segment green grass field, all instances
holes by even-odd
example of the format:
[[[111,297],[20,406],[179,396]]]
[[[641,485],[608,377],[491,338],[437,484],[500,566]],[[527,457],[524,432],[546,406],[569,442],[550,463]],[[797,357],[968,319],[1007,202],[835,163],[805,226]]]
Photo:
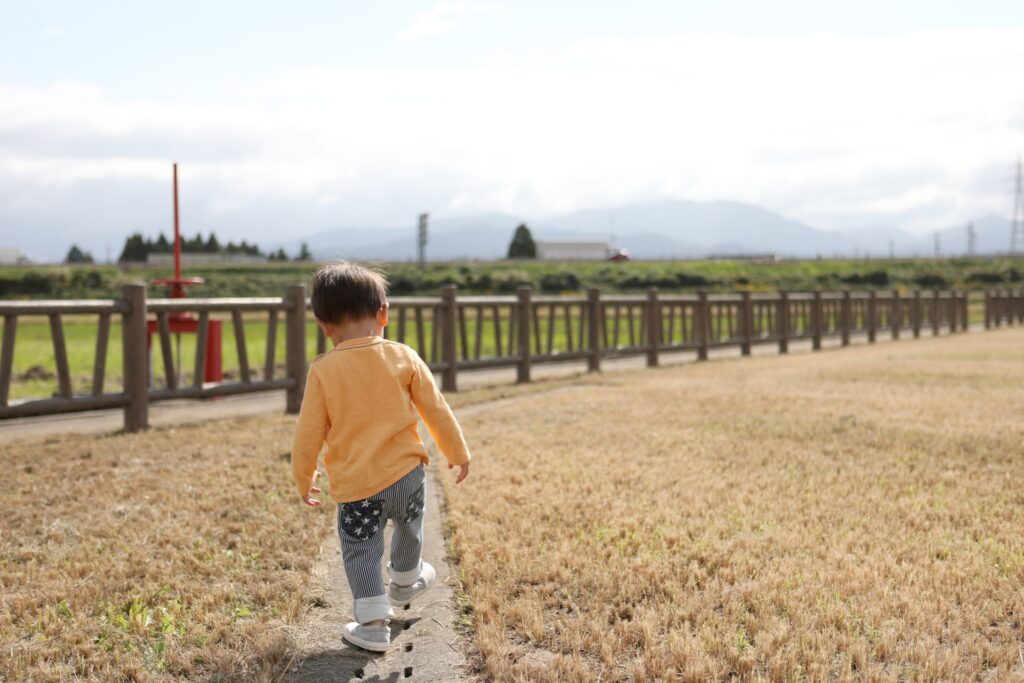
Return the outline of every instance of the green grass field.
[[[720,291],[831,290],[963,288],[972,290],[1021,287],[1024,258],[964,259],[869,261],[799,261],[767,263],[736,261],[702,261],[599,263],[483,262],[429,265],[424,270],[407,263],[377,264],[391,281],[391,296],[436,295],[443,284],[456,284],[461,294],[506,294],[527,283],[540,293],[573,293],[595,286],[605,292],[637,293],[653,286],[664,292]],[[170,276],[169,269],[86,265],[80,266],[0,267],[0,297],[7,300],[117,297],[121,283]],[[317,264],[308,263],[208,266],[199,271],[207,283],[190,291],[191,296],[281,296],[289,283],[306,282]],[[18,320],[11,399],[48,396],[56,391],[55,362],[48,321],[43,316]],[[90,390],[96,334],[96,317],[66,316],[64,325],[74,392]],[[265,318],[248,317],[246,324],[247,353],[255,377],[262,377],[267,333]],[[118,390],[121,365],[120,329],[115,315],[107,357],[107,391]],[[238,363],[232,325],[226,320],[223,331],[223,365],[229,379],[238,378]],[[183,382],[191,381],[195,348],[194,337],[182,337],[179,373]],[[497,352],[491,319],[484,321],[480,356],[490,356]],[[566,351],[570,344],[563,322],[557,323],[553,335],[553,349]],[[475,318],[467,316],[469,357],[476,356]],[[431,358],[431,321],[427,318],[424,328],[425,348],[416,349]],[[278,327],[276,359],[284,361],[284,327]],[[970,313],[972,323],[981,321],[980,297],[974,297]],[[315,352],[316,329],[310,320],[308,339],[310,356]],[[411,316],[404,341],[418,347]],[[163,382],[163,366],[158,354],[154,364],[157,386]],[[502,344],[508,352],[508,319],[502,317]],[[628,330],[621,328],[617,345],[628,345]],[[542,320],[541,345],[546,351],[548,331]],[[390,330],[393,338],[398,335],[398,321],[395,315]],[[152,287],[149,296],[162,296],[161,288]],[[578,343],[578,325],[572,329]]]
[[[411,263],[375,263],[391,280],[391,295],[436,295],[442,285],[455,284],[462,293],[480,294],[511,293],[521,284],[530,284],[536,292],[561,293],[595,287],[607,292],[638,292],[654,285],[665,292],[750,290],[755,291],[829,289],[977,289],[1024,286],[1024,258],[976,258],[881,260],[817,260],[756,263],[745,261],[660,261],[623,263],[589,262],[562,263],[521,261],[433,263],[422,269]],[[122,283],[170,276],[170,269],[159,268],[80,265],[53,266],[0,267],[0,299],[100,298],[117,296]],[[190,269],[187,274],[204,276],[206,283],[189,291],[191,296],[280,296],[288,284],[307,282],[317,263],[270,263],[261,265],[224,265]]]
[[[57,393],[56,365],[49,322],[42,316],[24,316],[18,321],[10,396],[12,400],[47,397]],[[74,393],[88,393],[91,387],[97,332],[97,316],[63,316],[63,326]],[[545,311],[539,316],[540,330],[532,337],[531,345],[533,353],[546,353],[550,336],[553,351],[560,352],[581,348],[578,310],[571,308],[570,327],[568,331],[562,310],[557,310],[553,330]],[[252,380],[263,378],[268,330],[266,315],[250,314],[245,317],[245,339]],[[118,316],[113,316],[106,361],[105,392],[120,391],[122,359],[121,332]],[[215,315],[211,319],[222,321],[222,362],[226,381],[238,380],[240,376],[234,329],[229,316]],[[171,339],[180,383],[185,384],[192,382],[195,358],[196,335],[180,335],[180,357],[177,339]],[[428,312],[424,318],[423,333],[424,345],[420,347],[413,315],[408,316],[403,341],[413,347],[430,362],[437,360],[432,347],[433,322]],[[475,313],[467,311],[465,318],[465,338],[457,331],[459,358],[475,358],[477,350],[477,325]],[[488,309],[480,328],[480,357],[498,356],[494,321]],[[284,376],[285,338],[283,324],[279,319],[275,343],[275,377]],[[616,337],[612,322],[608,322],[608,346],[628,347],[631,341],[628,326],[623,319]],[[154,355],[151,364],[155,386],[165,386],[163,363],[158,339],[154,338]],[[509,354],[509,308],[499,308],[502,353]],[[307,324],[307,355],[311,358],[316,354],[318,331],[311,317]],[[968,313],[972,324],[981,323],[983,314],[981,298],[974,296]],[[394,314],[387,332],[389,338],[397,339],[399,332],[398,316]],[[641,338],[637,320],[634,340],[638,343]],[[673,328],[676,339],[680,333],[678,319]],[[663,318],[663,330],[669,330],[668,318]]]

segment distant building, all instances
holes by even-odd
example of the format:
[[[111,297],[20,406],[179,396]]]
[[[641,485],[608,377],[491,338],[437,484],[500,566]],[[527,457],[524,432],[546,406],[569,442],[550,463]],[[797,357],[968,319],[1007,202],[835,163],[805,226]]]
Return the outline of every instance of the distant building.
[[[259,264],[268,262],[268,257],[263,255],[258,256],[241,254],[211,253],[195,253],[183,252],[181,256],[182,266],[189,266],[213,265],[230,263],[253,264]],[[173,253],[149,253],[146,260],[147,265],[160,266],[173,266]]]
[[[611,250],[608,242],[602,241],[536,241],[537,259],[547,261],[603,261],[607,259]]]
[[[18,265],[25,262],[26,260],[22,252],[16,248],[0,248],[0,265]]]
[[[722,261],[742,261],[754,263],[774,263],[780,260],[777,254],[773,253],[742,253],[732,254],[725,253],[721,254],[709,254],[705,260]]]

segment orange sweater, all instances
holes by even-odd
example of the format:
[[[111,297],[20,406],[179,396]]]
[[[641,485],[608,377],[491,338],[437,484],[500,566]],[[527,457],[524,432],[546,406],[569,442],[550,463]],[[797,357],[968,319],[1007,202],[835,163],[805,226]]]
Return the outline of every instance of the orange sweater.
[[[460,427],[447,403],[435,384],[429,369],[414,350],[402,344],[374,336],[344,341],[311,363],[295,432],[292,453],[293,475],[300,495],[309,494],[319,455],[325,443],[324,465],[330,484],[330,496],[339,503],[364,499],[386,488],[429,459],[418,431],[417,414],[422,417],[433,439],[449,462],[457,466],[469,462],[470,455]]]

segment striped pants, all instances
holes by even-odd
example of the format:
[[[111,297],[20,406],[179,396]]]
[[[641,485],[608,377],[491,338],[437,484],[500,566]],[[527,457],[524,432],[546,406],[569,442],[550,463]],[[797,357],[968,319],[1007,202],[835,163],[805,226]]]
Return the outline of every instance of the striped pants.
[[[403,585],[412,585],[421,573],[422,528],[424,505],[424,468],[422,464],[387,488],[363,500],[338,504],[338,529],[346,575],[353,594],[355,621],[363,623],[393,616],[380,569],[384,551],[384,529],[389,518],[393,525],[390,559],[388,569],[391,580]]]

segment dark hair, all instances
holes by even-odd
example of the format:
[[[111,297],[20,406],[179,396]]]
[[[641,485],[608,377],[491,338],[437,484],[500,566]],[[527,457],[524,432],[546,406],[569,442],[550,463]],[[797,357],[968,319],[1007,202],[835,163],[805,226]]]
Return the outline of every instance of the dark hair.
[[[350,320],[376,316],[378,312],[387,302],[387,280],[381,273],[351,263],[341,262],[322,266],[318,269],[312,278],[311,303],[314,314],[319,320],[334,324],[346,319]]]

